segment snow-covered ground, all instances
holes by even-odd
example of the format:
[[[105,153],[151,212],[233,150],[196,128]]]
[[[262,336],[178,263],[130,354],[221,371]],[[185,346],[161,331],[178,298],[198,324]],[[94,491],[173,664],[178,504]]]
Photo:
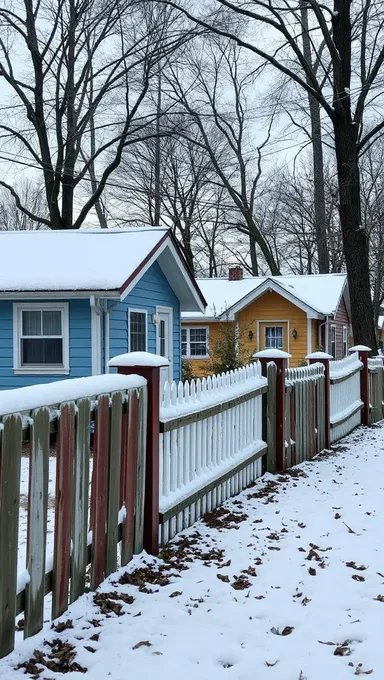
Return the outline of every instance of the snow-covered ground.
[[[382,647],[384,612],[384,428],[360,429],[342,443],[338,454],[299,466],[288,475],[263,478],[210,517],[209,525],[202,521],[175,539],[160,560],[142,555],[105,582],[98,593],[85,595],[61,618],[64,630],[53,631],[49,625],[38,635],[20,644],[14,653],[0,662],[0,678],[10,680],[25,677],[24,668],[15,668],[33,657],[27,673],[43,679],[62,677],[61,671],[72,670],[70,679],[111,680],[162,678],[173,680],[342,680],[366,674],[381,680],[384,676],[384,658]]]

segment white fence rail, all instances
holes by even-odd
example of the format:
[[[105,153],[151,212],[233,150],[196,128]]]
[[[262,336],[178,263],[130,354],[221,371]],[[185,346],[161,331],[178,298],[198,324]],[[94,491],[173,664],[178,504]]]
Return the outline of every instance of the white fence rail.
[[[255,363],[238,370],[196,381],[165,384],[160,412],[160,490],[161,542],[165,543],[176,534],[219,505],[229,497],[239,492],[262,474],[262,457],[266,452],[266,445],[262,438],[262,394],[267,390],[267,381],[261,374],[261,364]]]
[[[361,423],[361,414],[362,402],[360,396],[360,373],[362,366],[357,353],[353,353],[348,357],[342,360],[330,362],[330,412],[331,434],[331,442],[335,442],[350,432]]]

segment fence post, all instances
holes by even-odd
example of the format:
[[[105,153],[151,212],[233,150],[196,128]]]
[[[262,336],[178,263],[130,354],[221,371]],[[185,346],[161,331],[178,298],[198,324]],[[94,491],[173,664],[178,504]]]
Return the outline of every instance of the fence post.
[[[145,352],[134,352],[114,357],[108,362],[108,366],[117,368],[118,372],[125,375],[138,375],[144,377],[147,381],[147,392],[148,396],[147,407],[146,469],[144,527],[144,548],[149,554],[157,555],[159,547],[159,421],[160,399],[160,368],[169,366],[169,359]]]
[[[369,425],[370,408],[369,397],[369,381],[368,358],[369,353],[372,351],[369,347],[362,345],[357,345],[349,349],[349,353],[358,352],[359,358],[363,365],[360,375],[360,397],[363,404],[361,415],[361,421],[362,425]]]
[[[325,352],[319,351],[307,355],[306,358],[310,365],[316,363],[320,363],[324,365],[324,372],[325,380],[324,384],[325,410],[325,433],[324,444],[326,449],[329,449],[331,442],[331,434],[330,411],[330,368],[329,363],[333,358],[333,356]]]
[[[267,376],[267,364],[271,362],[275,363],[276,367],[276,374],[275,393],[276,397],[275,404],[275,452],[276,470],[281,471],[285,469],[285,448],[286,438],[285,434],[286,430],[285,420],[286,412],[285,402],[286,396],[285,392],[286,388],[285,384],[286,382],[285,373],[287,365],[287,359],[291,358],[290,354],[284,351],[277,349],[267,349],[254,354],[253,357],[260,360],[262,367],[263,374]]]

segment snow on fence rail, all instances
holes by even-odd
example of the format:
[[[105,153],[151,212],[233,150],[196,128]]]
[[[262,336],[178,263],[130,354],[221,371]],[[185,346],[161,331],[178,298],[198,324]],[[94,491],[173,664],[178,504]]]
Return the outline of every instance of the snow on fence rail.
[[[330,362],[330,410],[331,442],[336,441],[350,432],[361,423],[361,411],[363,404],[360,397],[361,392],[360,387],[360,373],[363,366],[356,352],[341,360]]]
[[[324,448],[325,440],[326,415],[325,410],[325,381],[324,364],[316,363],[309,366],[286,369],[286,414],[285,418],[286,450],[285,467],[289,467],[305,460],[309,460]]]
[[[160,504],[161,542],[164,543],[184,528],[191,526],[195,521],[225,501],[228,497],[238,493],[262,474],[262,458],[268,449],[262,438],[262,396],[267,390],[267,380],[261,374],[261,367],[258,362],[240,369],[192,382],[165,384],[160,412]]]
[[[369,393],[370,417],[370,423],[375,423],[383,418],[383,405],[384,400],[383,389],[384,385],[383,382],[384,374],[383,357],[368,358]]]
[[[52,618],[59,616],[85,591],[87,567],[90,563],[90,587],[95,589],[105,577],[116,570],[119,551],[121,564],[126,564],[135,552],[142,552],[144,532],[145,470],[147,407],[147,381],[138,376],[106,375],[5,392],[0,393],[0,502],[0,658],[11,652],[14,646],[15,616],[24,611],[24,638],[36,634],[43,626],[45,594],[52,593]],[[30,428],[29,485],[27,498],[28,518],[26,570],[18,575],[17,569],[19,544],[18,533],[20,502],[20,475],[23,432],[25,428]],[[50,437],[52,421],[57,421],[56,477],[53,554],[47,554],[47,515],[49,484]],[[94,422],[93,465],[90,465],[92,421]],[[54,411],[47,406],[55,405]]]

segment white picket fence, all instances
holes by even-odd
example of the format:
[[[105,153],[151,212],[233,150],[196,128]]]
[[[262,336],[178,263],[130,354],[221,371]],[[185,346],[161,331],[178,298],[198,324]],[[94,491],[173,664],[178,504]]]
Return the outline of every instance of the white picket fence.
[[[184,528],[191,526],[195,521],[224,502],[229,497],[238,493],[262,474],[262,458],[268,448],[262,438],[262,394],[267,390],[267,381],[261,374],[261,367],[258,362],[241,369],[191,382],[165,384],[161,401],[160,417],[160,515],[162,520],[160,536],[162,545]]]
[[[331,442],[335,442],[350,432],[361,424],[361,414],[362,402],[360,398],[360,373],[362,365],[357,353],[352,353],[350,356],[338,361],[330,361],[330,411],[331,433]]]

